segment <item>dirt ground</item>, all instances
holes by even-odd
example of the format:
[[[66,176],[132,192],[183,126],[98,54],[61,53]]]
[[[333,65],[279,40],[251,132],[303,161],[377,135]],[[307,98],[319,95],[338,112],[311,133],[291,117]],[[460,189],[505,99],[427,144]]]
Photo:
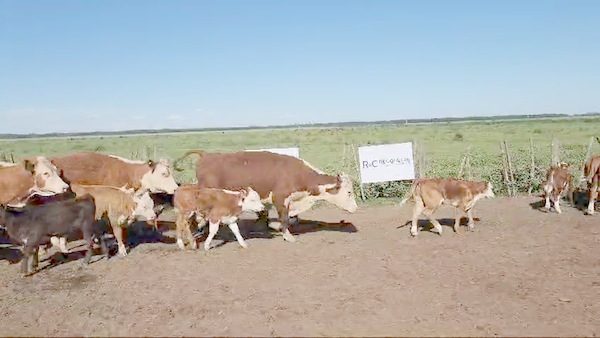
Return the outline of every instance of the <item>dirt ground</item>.
[[[586,216],[579,210],[564,205],[562,215],[535,210],[539,198],[498,198],[479,201],[475,208],[476,230],[468,233],[464,224],[460,230],[462,236],[454,234],[451,227],[452,207],[443,207],[435,215],[445,226],[442,236],[428,230],[429,223],[422,218],[419,237],[411,238],[406,223],[410,218],[410,206],[371,206],[350,214],[330,207],[302,213],[300,224],[293,229],[299,242],[290,243],[251,217],[239,223],[242,233],[248,239],[249,249],[240,248],[228,228],[222,228],[212,250],[180,250],[174,242],[173,223],[161,222],[162,235],[136,236],[132,230],[127,239],[132,243],[129,256],[105,258],[96,255],[89,266],[82,268],[83,247],[76,247],[81,241],[70,243],[71,254],[64,260],[55,255],[41,263],[41,271],[30,277],[20,278],[19,251],[7,248],[0,249],[0,334],[6,336],[92,336],[433,336],[597,336],[600,331],[600,215]]]

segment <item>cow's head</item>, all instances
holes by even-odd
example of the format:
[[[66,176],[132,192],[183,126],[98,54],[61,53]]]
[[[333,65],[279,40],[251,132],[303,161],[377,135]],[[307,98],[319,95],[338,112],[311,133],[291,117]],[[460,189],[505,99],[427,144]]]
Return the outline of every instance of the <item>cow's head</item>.
[[[141,186],[142,190],[148,190],[153,193],[164,193],[173,194],[178,187],[173,176],[167,160],[162,159],[158,162],[148,161],[148,165],[150,166],[150,170],[144,174],[141,180]]]
[[[482,194],[484,196],[482,197],[487,197],[491,198],[495,197],[495,193],[494,195],[492,184],[489,182],[485,182],[485,188]]]
[[[240,205],[243,211],[259,212],[264,210],[264,206],[261,201],[259,194],[254,190],[249,187],[246,189],[241,191],[241,198]]]
[[[154,202],[150,195],[148,191],[144,191],[143,193],[138,193],[132,194],[132,198],[135,204],[135,208],[133,212],[133,217],[138,217],[138,216],[143,218],[147,221],[152,221],[156,218],[156,214],[154,210]]]
[[[65,192],[69,188],[68,184],[63,181],[60,176],[60,173],[56,166],[50,162],[47,158],[39,156],[34,161],[28,160],[24,160],[24,168],[31,173],[34,181],[34,186],[29,190],[36,191],[42,194],[56,194]]]
[[[568,164],[564,162],[560,162],[557,167],[561,169],[568,169],[569,167],[569,165]]]
[[[352,182],[348,176],[344,175],[337,175],[337,181],[334,185],[328,186],[321,186],[320,188],[322,197],[326,200],[339,207],[353,214],[358,208],[355,198]]]

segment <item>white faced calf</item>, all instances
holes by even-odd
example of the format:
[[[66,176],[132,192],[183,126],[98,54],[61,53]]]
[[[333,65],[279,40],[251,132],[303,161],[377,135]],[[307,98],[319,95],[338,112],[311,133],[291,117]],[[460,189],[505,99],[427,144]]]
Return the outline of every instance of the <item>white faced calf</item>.
[[[264,207],[260,200],[259,194],[250,188],[239,191],[231,191],[222,189],[208,188],[200,188],[195,185],[188,184],[180,186],[175,193],[174,198],[174,206],[178,213],[176,225],[177,233],[177,243],[180,248],[185,249],[184,237],[189,242],[192,248],[197,249],[197,244],[190,230],[190,219],[195,216],[199,222],[199,226],[203,226],[208,220],[209,226],[209,234],[204,244],[204,249],[208,251],[212,240],[216,234],[221,223],[227,224],[235,236],[238,242],[243,248],[248,247],[240,233],[237,223],[240,214],[244,211],[258,212],[264,210]]]

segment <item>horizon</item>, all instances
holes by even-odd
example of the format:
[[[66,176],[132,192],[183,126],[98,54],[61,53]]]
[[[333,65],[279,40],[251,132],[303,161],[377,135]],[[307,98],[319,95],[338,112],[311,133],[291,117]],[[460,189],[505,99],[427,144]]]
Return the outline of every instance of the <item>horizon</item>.
[[[4,122],[0,128],[0,134],[94,133],[143,130],[237,128],[424,119],[553,114],[577,115],[600,111],[599,66],[600,46],[593,43],[600,24],[595,17],[600,3],[588,0],[571,3],[536,0],[524,3],[513,0],[484,3],[462,0],[448,4],[439,0],[397,2],[386,0],[368,5],[360,1],[296,2],[256,1],[251,4],[239,1],[176,1],[165,4],[155,1],[132,1],[124,3],[111,0],[96,4],[67,1],[51,5],[41,1],[8,1],[0,5],[0,39],[7,52],[0,55],[4,75],[0,79],[0,114]]]

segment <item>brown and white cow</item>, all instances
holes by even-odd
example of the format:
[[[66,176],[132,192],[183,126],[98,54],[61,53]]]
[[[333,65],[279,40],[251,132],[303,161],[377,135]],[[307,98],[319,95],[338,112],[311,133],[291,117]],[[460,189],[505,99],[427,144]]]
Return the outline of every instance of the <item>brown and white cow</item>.
[[[107,155],[90,152],[76,153],[61,157],[54,157],[50,159],[63,173],[63,175],[68,182],[86,185],[103,185],[107,186],[132,188],[137,192],[149,191],[152,193],[164,193],[173,194],[178,186],[174,179],[167,160],[162,159],[158,162],[148,161],[135,161],[112,155]]]
[[[440,224],[432,215],[443,203],[455,206],[455,216],[454,231],[458,233],[458,227],[462,216],[461,212],[466,213],[469,219],[468,227],[472,232],[474,229],[474,223],[472,215],[472,209],[474,205],[479,199],[487,197],[494,197],[491,183],[487,182],[456,180],[452,178],[445,179],[435,178],[426,178],[422,179],[417,179],[413,184],[407,197],[400,202],[400,205],[404,204],[408,199],[413,198],[415,202],[413,209],[412,223],[410,231],[413,236],[418,236],[418,219],[421,214],[425,215],[431,222],[438,233],[441,235],[442,229]]]
[[[185,249],[184,237],[190,243],[192,248],[197,249],[197,244],[190,230],[190,221],[192,217],[195,217],[201,227],[208,222],[209,224],[209,234],[204,243],[204,248],[207,252],[210,248],[210,244],[217,232],[221,223],[227,224],[235,236],[238,242],[244,249],[248,247],[240,233],[237,223],[240,215],[243,211],[257,212],[264,210],[264,206],[261,201],[259,194],[251,188],[243,189],[239,191],[232,191],[223,189],[207,188],[201,188],[196,185],[190,184],[186,184],[179,187],[174,196],[174,205],[178,215],[176,223],[177,243],[181,249]]]
[[[185,153],[182,158],[194,153],[199,156],[196,173],[199,187],[205,187],[238,190],[250,187],[258,193],[263,203],[269,208],[274,207],[277,211],[281,225],[280,229],[285,240],[295,243],[295,239],[289,230],[289,218],[309,209],[317,200],[325,200],[351,213],[355,212],[357,208],[351,180],[344,175],[328,175],[312,166],[305,161],[294,157],[264,151],[254,152],[219,153],[208,153],[198,150]]]
[[[589,186],[589,200],[587,213],[590,215],[594,214],[595,210],[595,202],[597,198],[598,194],[598,187],[600,179],[600,156],[594,156],[589,158],[588,158],[584,164],[584,176],[585,176]]]
[[[560,200],[564,192],[568,192],[570,185],[571,175],[567,163],[562,162],[555,166],[551,167],[547,174],[546,180],[542,183],[542,187],[545,194],[545,209],[549,211],[552,203],[555,210],[559,215],[561,213],[560,204]]]
[[[154,220],[156,216],[154,212],[154,203],[147,190],[140,194],[134,192],[133,188],[126,189],[108,186],[92,185],[84,185],[71,183],[71,188],[78,198],[87,194],[91,195],[94,199],[96,208],[95,216],[96,220],[101,220],[103,216],[107,216],[118,244],[118,252],[123,256],[127,256],[127,249],[124,242],[124,227],[131,225],[139,216],[148,221]],[[59,247],[62,249],[64,239],[62,237]],[[52,244],[56,245],[54,240]]]
[[[32,160],[27,159],[20,163],[15,164],[11,163],[0,162],[0,204],[8,203],[15,199],[29,194],[34,191],[41,195],[49,195],[58,194],[64,192],[68,189],[68,185],[64,182],[60,176],[60,172],[47,158],[39,156]]]

